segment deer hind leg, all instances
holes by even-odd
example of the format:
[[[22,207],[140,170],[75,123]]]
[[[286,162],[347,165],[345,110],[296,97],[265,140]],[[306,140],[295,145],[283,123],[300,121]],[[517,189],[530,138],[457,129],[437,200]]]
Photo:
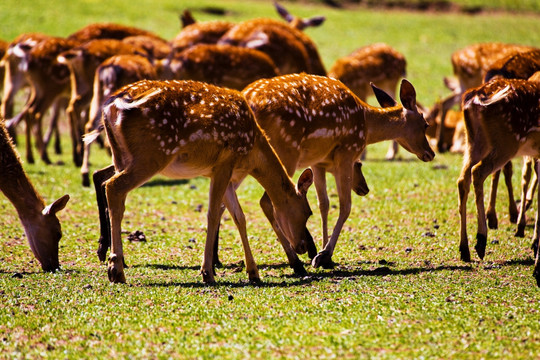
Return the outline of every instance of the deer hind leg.
[[[236,225],[239,231],[245,256],[246,270],[250,281],[259,283],[260,279],[257,267],[251,251],[247,235],[245,215],[239,203],[233,184],[229,184],[226,191],[224,199],[225,205],[231,214]]]
[[[535,258],[535,266],[533,274],[536,280],[538,286],[540,287],[540,251],[538,251],[539,247],[540,237],[540,206],[537,210],[536,217],[534,234],[532,247],[534,252]],[[535,158],[534,163],[536,173],[538,174],[539,168],[539,162]],[[540,204],[540,191],[537,191],[537,203]],[[540,176],[539,178],[537,174],[537,186],[540,181]]]
[[[492,152],[472,169],[472,179],[475,192],[476,205],[477,209],[478,229],[476,239],[477,237],[477,242],[475,246],[475,249],[480,259],[484,259],[487,240],[487,228],[486,217],[484,211],[484,201],[483,184],[485,180],[493,171],[502,167],[513,157],[509,156],[498,156],[496,153]]]
[[[396,140],[392,140],[390,144],[387,152],[385,158],[387,160],[394,160],[396,157],[398,152],[399,146],[399,145]]]
[[[498,186],[499,181],[500,177],[500,170],[499,170],[492,174],[490,189],[490,193],[487,211],[486,210],[486,215],[488,223],[490,229],[498,229],[498,220],[496,210],[496,202]]]
[[[515,234],[516,237],[524,237],[524,233],[526,225],[526,219],[527,201],[528,188],[531,180],[532,168],[533,163],[527,157],[524,161],[522,169],[521,186],[521,205],[519,211],[518,219],[517,224],[517,228]]]
[[[518,211],[516,203],[514,196],[512,183],[513,169],[512,161],[508,161],[504,166],[502,171],[505,177],[505,184],[507,188],[508,193],[509,209],[509,214],[510,222],[516,224],[518,216]]]
[[[114,165],[111,165],[103,169],[96,171],[93,175],[94,184],[96,193],[96,197],[98,208],[100,224],[100,237],[98,243],[99,243],[97,253],[99,260],[103,263],[106,259],[106,255],[111,243],[110,234],[111,236],[109,213],[104,183],[114,175],[115,171]]]
[[[473,165],[472,161],[466,153],[466,158],[457,182],[458,190],[458,203],[460,218],[460,245],[459,247],[461,260],[467,262],[471,262],[470,249],[469,251],[467,232],[467,200],[471,184],[471,169]]]
[[[353,165],[354,161],[347,162],[346,158],[338,159],[335,165],[336,171],[334,175],[339,198],[339,213],[338,218],[329,241],[326,245],[323,250],[318,253],[316,257],[312,260],[312,264],[314,267],[333,268],[335,264],[332,259],[332,256],[338,239],[343,226],[350,214],[351,208],[351,197],[352,179]]]
[[[304,267],[304,263],[300,259],[286,238],[281,231],[274,217],[274,211],[273,206],[269,197],[265,191],[263,196],[260,201],[260,205],[265,215],[268,219],[272,227],[278,238],[278,240],[282,246],[286,254],[290,266],[293,270],[295,275],[300,276],[304,276],[308,274]]]

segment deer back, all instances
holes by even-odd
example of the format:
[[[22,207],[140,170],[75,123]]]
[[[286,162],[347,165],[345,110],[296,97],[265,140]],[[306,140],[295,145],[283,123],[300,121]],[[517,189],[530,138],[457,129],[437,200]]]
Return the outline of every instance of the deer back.
[[[529,79],[535,72],[540,71],[540,49],[530,51],[521,52],[501,59],[495,62],[490,68],[486,74],[483,82],[487,82],[496,77],[520,79]]]

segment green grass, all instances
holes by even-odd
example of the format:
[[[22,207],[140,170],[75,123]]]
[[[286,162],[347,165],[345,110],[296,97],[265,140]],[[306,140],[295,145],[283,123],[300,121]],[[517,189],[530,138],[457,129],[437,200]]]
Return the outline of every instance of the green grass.
[[[443,154],[427,165],[401,149],[401,161],[383,162],[387,143],[371,147],[363,169],[371,190],[366,197],[353,196],[353,210],[343,230],[333,258],[339,265],[333,270],[307,268],[309,277],[294,278],[284,255],[258,205],[262,189],[251,177],[237,191],[247,218],[250,241],[263,282],[256,286],[249,284],[242,264],[243,254],[237,231],[227,212],[222,222],[220,251],[225,267],[217,270],[217,287],[204,286],[198,272],[204,247],[208,181],[200,178],[181,183],[159,177],[129,194],[123,228],[127,232],[142,230],[147,242],[125,242],[127,285],[109,285],[105,266],[97,261],[98,219],[94,191],[81,187],[78,169],[71,165],[68,139],[64,138],[64,154],[50,156],[66,165],[24,164],[26,171],[48,203],[67,192],[72,196],[67,208],[59,214],[63,227],[60,255],[63,271],[44,275],[32,255],[13,207],[2,195],[0,201],[0,358],[248,358],[400,358],[531,359],[540,355],[539,293],[532,276],[531,242],[532,220],[527,228],[527,239],[516,239],[506,211],[507,195],[501,186],[498,207],[500,229],[489,232],[486,261],[466,264],[459,261],[456,180],[461,167],[461,155]],[[540,44],[540,23],[537,16],[428,14],[398,12],[342,11],[312,5],[290,4],[291,11],[306,16],[324,13],[328,18],[323,28],[307,30],[319,46],[326,66],[359,46],[377,41],[387,42],[407,55],[410,80],[416,85],[419,101],[429,104],[445,93],[441,77],[452,74],[448,58],[453,50],[478,41],[498,41]],[[185,7],[201,7],[216,3],[209,1],[141,1],[131,7],[119,0],[70,2],[42,1],[20,3],[10,0],[0,2],[0,37],[10,39],[23,31],[41,31],[63,36],[92,21],[115,21],[141,26],[170,39],[178,30],[177,14]],[[221,1],[219,5],[232,9],[230,19],[236,21],[253,16],[275,16],[268,2]],[[314,190],[309,191],[314,214],[308,225],[320,249],[321,234]],[[333,181],[329,178],[331,209],[329,224],[337,220],[337,195]],[[93,151],[93,170],[110,164],[104,149]],[[472,198],[469,203],[469,234],[475,234],[475,215]],[[514,188],[518,192],[520,160],[515,160]],[[206,20],[214,17],[196,11],[196,17]]]

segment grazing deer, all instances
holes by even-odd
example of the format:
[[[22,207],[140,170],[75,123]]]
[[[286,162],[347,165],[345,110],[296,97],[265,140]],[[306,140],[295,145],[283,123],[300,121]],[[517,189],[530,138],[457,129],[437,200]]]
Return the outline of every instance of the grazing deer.
[[[102,118],[102,106],[106,98],[125,85],[142,80],[153,80],[158,78],[156,69],[146,57],[139,55],[117,55],[109,58],[99,65],[94,76],[93,95],[91,102],[88,121],[85,126],[85,134],[88,134],[99,128]],[[89,161],[91,141],[84,141],[83,158],[81,169],[82,182],[83,186],[90,186],[89,171],[90,162]]]
[[[394,98],[396,90],[400,80],[406,76],[406,61],[403,55],[388,45],[383,43],[376,43],[358,49],[349,55],[338,59],[328,72],[328,76],[340,80],[363,101],[367,101],[368,96],[372,95],[371,82]],[[398,149],[397,142],[393,141],[390,146],[386,155],[386,159],[391,160],[395,159]]]
[[[467,219],[466,208],[468,194],[472,180],[474,187],[476,202],[478,225],[475,248],[479,258],[484,259],[487,239],[487,228],[484,204],[483,183],[487,176],[503,167],[513,158],[517,156],[529,156],[538,157],[540,153],[540,108],[538,99],[540,95],[540,84],[524,80],[518,80],[496,79],[465,93],[463,100],[464,119],[467,131],[467,148],[464,159],[463,167],[457,183],[459,192],[460,236],[460,247],[461,259],[467,262],[471,261],[468,243],[466,223]],[[533,241],[538,242],[538,217]],[[538,259],[534,274],[538,279],[538,263]]]
[[[218,44],[227,44],[255,49],[265,52],[274,62],[282,74],[305,72],[320,75],[326,75],[326,71],[319,54],[316,46],[310,38],[300,30],[308,26],[320,26],[324,20],[323,16],[318,18],[292,20],[288,23],[284,23],[280,21],[268,18],[260,18],[248,20],[237,24],[221,37]],[[280,6],[275,3],[279,11]],[[294,18],[289,13],[289,18]]]
[[[263,78],[269,78],[279,75],[279,71],[270,57],[261,51],[229,45],[199,44],[185,50],[166,62],[162,70],[162,79],[183,79],[200,81],[237,90],[241,90],[254,81]]]
[[[41,265],[44,271],[54,271],[59,268],[58,245],[62,235],[61,226],[55,214],[64,208],[69,199],[69,195],[65,195],[48,206],[37,192],[25,172],[5,127],[3,121],[0,121],[0,190],[10,201],[15,207],[26,234],[32,252]]]
[[[47,151],[47,146],[52,130],[57,128],[56,123],[58,119],[60,108],[65,107],[70,91],[69,68],[57,61],[57,56],[61,53],[76,47],[79,43],[68,39],[56,37],[50,37],[40,42],[33,47],[22,51],[28,51],[24,55],[26,81],[30,87],[30,95],[20,114],[8,122],[8,129],[14,126],[18,121],[26,121],[26,158],[29,163],[34,163],[34,158],[32,152],[32,131],[34,131],[37,148],[43,161],[47,164],[51,163]],[[53,111],[50,130],[45,139],[42,132],[42,118],[52,105]]]
[[[112,56],[126,54],[144,54],[143,50],[132,46],[119,40],[113,39],[96,39],[85,43],[77,47],[60,54],[57,59],[59,63],[67,65],[70,71],[71,96],[67,111],[68,118],[69,118],[72,143],[73,162],[77,166],[82,166],[82,154],[83,150],[82,139],[82,133],[84,125],[87,121],[82,122],[82,114],[87,113],[92,97],[92,92],[95,72],[97,68],[103,61]]]
[[[145,36],[160,39],[159,36],[149,31],[135,27],[112,23],[93,23],[84,27],[68,36],[68,39],[77,41],[83,43],[98,39],[115,39],[120,40],[132,36]]]
[[[237,186],[247,175],[251,175],[263,186],[270,197],[275,209],[274,214],[279,228],[285,235],[288,247],[299,253],[306,252],[306,243],[312,240],[306,228],[306,222],[311,213],[306,196],[307,191],[313,180],[312,170],[306,170],[295,187],[285,169],[260,128],[243,96],[237,91],[194,81],[141,81],[124,87],[108,99],[104,106],[104,126],[113,154],[113,165],[98,171],[94,175],[102,233],[102,246],[110,239],[112,244],[107,273],[111,282],[125,282],[121,233],[121,225],[127,193],[144,183],[157,173],[174,178],[192,178],[198,176],[210,177],[210,187],[206,243],[201,271],[205,283],[214,283],[213,252],[223,202],[231,213],[241,236],[249,279],[256,282],[259,278],[258,271],[249,246],[244,215],[235,192]],[[98,255],[104,257],[106,250]]]
[[[529,51],[521,52],[501,59],[493,64],[487,72],[484,78],[484,82],[488,82],[494,78],[519,79],[530,79],[536,72],[540,71],[540,49],[537,49]]]
[[[359,170],[355,164],[367,145],[385,140],[395,140],[407,150],[415,154],[423,161],[432,161],[434,154],[425,136],[427,124],[416,105],[416,94],[413,86],[406,80],[402,81],[400,95],[403,106],[398,105],[395,100],[383,91],[373,86],[377,99],[384,108],[375,108],[362,101],[338,80],[314,75],[302,74],[293,74],[257,81],[246,88],[243,92],[256,117],[257,121],[269,138],[271,143],[291,176],[297,169],[311,167],[314,173],[314,184],[317,192],[322,221],[324,249],[312,260],[313,266],[332,266],[332,255],[341,230],[351,211],[351,189]],[[325,176],[327,171],[335,176],[340,205],[339,216],[329,240],[327,220],[329,206]],[[266,215],[271,215],[271,204],[264,196],[260,203]]]

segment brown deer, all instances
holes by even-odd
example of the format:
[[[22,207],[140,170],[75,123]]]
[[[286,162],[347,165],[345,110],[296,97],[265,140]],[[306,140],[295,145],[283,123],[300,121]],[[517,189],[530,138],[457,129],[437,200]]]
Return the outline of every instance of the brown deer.
[[[29,163],[34,163],[34,158],[32,152],[32,131],[34,131],[37,148],[43,161],[47,164],[51,163],[47,151],[47,145],[50,138],[51,131],[56,128],[60,109],[66,105],[70,92],[69,68],[57,61],[57,56],[61,53],[77,46],[79,42],[57,37],[50,37],[42,41],[33,47],[23,51],[28,51],[24,54],[25,68],[25,76],[30,88],[30,94],[28,100],[19,114],[9,122],[8,128],[13,127],[18,121],[26,121],[26,158]],[[52,105],[53,111],[51,123],[51,129],[45,139],[42,132],[42,120],[44,115]]]
[[[67,114],[69,119],[72,144],[73,163],[77,166],[82,166],[82,154],[83,150],[82,139],[82,133],[84,125],[87,121],[82,121],[82,114],[88,112],[91,99],[95,72],[98,66],[105,60],[111,56],[125,54],[145,54],[143,49],[136,48],[131,45],[115,39],[96,39],[85,43],[77,47],[60,54],[57,59],[59,63],[67,65],[70,71],[70,76],[71,96],[67,110]]]
[[[199,44],[191,47],[178,54],[173,58],[168,60],[163,67],[161,77],[165,79],[184,79],[200,81],[237,90],[241,90],[254,81],[263,78],[269,78],[279,75],[279,71],[270,57],[261,51],[229,45]]]
[[[30,180],[24,171],[19,158],[8,134],[3,121],[0,121],[0,190],[10,201],[15,207],[26,234],[31,250],[44,271],[54,271],[59,268],[59,242],[62,235],[61,226],[56,213],[64,208],[69,199],[69,195],[65,195],[47,206],[32,184]]]
[[[281,74],[295,73],[304,72],[321,75],[326,75],[326,71],[316,47],[311,38],[300,30],[308,26],[320,26],[324,20],[323,16],[317,18],[301,20],[292,20],[288,23],[268,18],[258,18],[245,21],[236,25],[223,35],[218,43],[251,48],[262,51],[269,55],[279,69]]]
[[[351,89],[359,98],[365,102],[372,93],[371,82],[394,98],[396,90],[400,80],[406,76],[406,61],[404,56],[387,44],[381,43],[376,43],[359,48],[349,55],[338,59],[333,65],[328,72],[328,76],[339,80]],[[393,141],[390,146],[386,155],[386,159],[391,160],[395,159],[398,149],[397,142]]]
[[[113,154],[113,165],[98,171],[94,175],[103,237],[109,237],[112,245],[108,268],[110,282],[125,282],[121,233],[121,225],[127,193],[145,182],[158,173],[174,178],[192,178],[198,176],[210,177],[210,187],[206,243],[201,271],[205,283],[214,283],[213,252],[223,202],[231,213],[240,233],[245,252],[246,268],[250,280],[256,281],[260,278],[248,242],[245,219],[235,192],[237,186],[247,175],[251,175],[265,188],[275,208],[274,214],[280,229],[285,235],[288,247],[299,253],[304,253],[308,242],[313,241],[306,228],[306,222],[311,213],[306,196],[307,191],[313,180],[313,173],[309,170],[303,173],[295,187],[279,159],[255,120],[253,113],[242,95],[237,91],[194,81],[141,81],[124,87],[108,99],[104,106],[104,126]]]
[[[112,23],[93,23],[84,27],[68,36],[68,39],[77,41],[83,43],[98,39],[115,39],[120,40],[132,36],[145,36],[160,39],[159,36],[149,31],[135,27]]]
[[[338,80],[320,76],[304,74],[294,74],[260,80],[247,87],[243,92],[256,117],[257,121],[269,138],[271,143],[290,175],[297,170],[310,166],[314,173],[314,181],[317,192],[322,221],[324,249],[312,260],[313,266],[332,266],[332,255],[341,230],[351,211],[351,193],[352,185],[358,175],[357,160],[368,144],[394,139],[407,150],[415,154],[423,161],[432,161],[434,154],[425,136],[427,124],[416,105],[416,94],[413,86],[406,80],[402,81],[400,95],[403,106],[399,105],[385,92],[373,86],[377,99],[384,108],[372,107],[361,100]],[[327,171],[335,176],[340,206],[338,219],[329,240],[327,220],[329,206],[325,176]],[[260,203],[271,222],[271,204],[264,196]]]
[[[529,156],[538,157],[540,153],[540,108],[538,100],[540,95],[540,87],[538,83],[522,80],[495,79],[479,87],[466,92],[463,98],[464,119],[467,131],[467,148],[461,173],[458,180],[460,224],[460,246],[461,260],[469,262],[471,259],[468,244],[466,207],[468,194],[472,180],[475,192],[478,226],[475,249],[480,258],[484,259],[487,239],[487,228],[484,204],[483,183],[487,176],[500,169],[512,159],[517,156]],[[534,245],[538,242],[538,221],[534,237]],[[535,270],[535,276],[539,282],[538,263],[538,258]]]
[[[26,65],[24,56],[29,50],[40,42],[51,36],[39,33],[24,33],[15,38],[8,46],[6,53],[2,59],[1,64],[4,69],[5,73],[3,80],[3,91],[2,101],[0,109],[0,116],[4,119],[11,119],[14,115],[13,107],[15,94],[27,84],[24,73]]]
[[[102,106],[106,98],[125,85],[141,80],[154,80],[158,78],[156,69],[146,57],[139,55],[117,55],[109,58],[99,65],[94,76],[93,95],[91,102],[88,121],[85,126],[85,134],[88,134],[99,128],[102,118]],[[82,182],[83,186],[90,186],[89,171],[90,163],[89,159],[91,142],[84,141],[83,158],[81,169]]]

